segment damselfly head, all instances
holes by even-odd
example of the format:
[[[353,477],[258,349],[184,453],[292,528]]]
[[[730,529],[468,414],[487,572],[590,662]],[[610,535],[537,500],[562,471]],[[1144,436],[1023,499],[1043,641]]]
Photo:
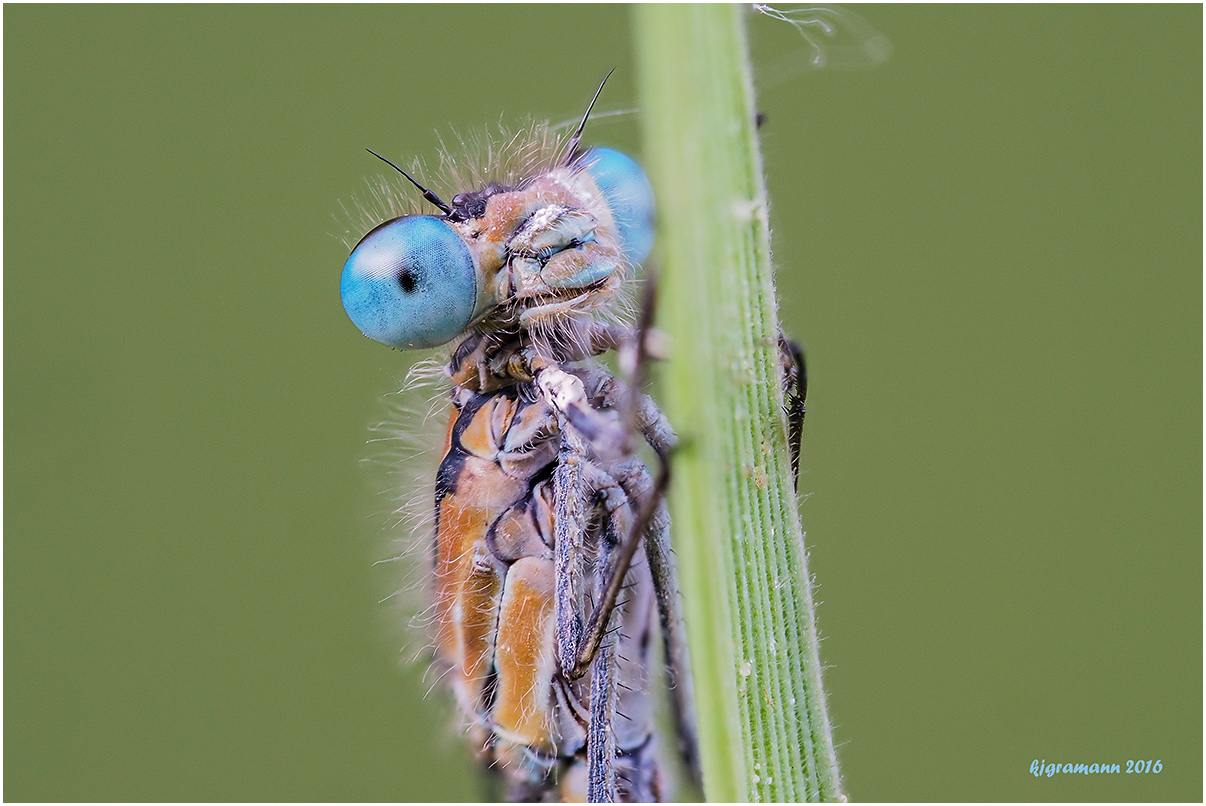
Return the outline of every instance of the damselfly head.
[[[654,197],[642,168],[627,155],[608,148],[577,149],[578,131],[566,141],[550,136],[546,127],[537,127],[526,137],[513,137],[506,147],[518,149],[530,165],[536,151],[540,168],[524,175],[486,177],[477,188],[459,189],[450,204],[397,168],[442,215],[405,215],[377,225],[354,247],[341,275],[341,298],[351,320],[367,337],[399,349],[436,347],[472,330],[552,328],[557,322],[604,309],[613,304],[624,278],[647,257],[653,242]]]

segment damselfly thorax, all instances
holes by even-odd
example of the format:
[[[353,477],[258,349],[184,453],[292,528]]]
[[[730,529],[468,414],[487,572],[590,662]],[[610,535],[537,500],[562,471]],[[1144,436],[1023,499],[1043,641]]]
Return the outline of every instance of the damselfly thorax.
[[[662,497],[674,434],[655,404],[640,391],[652,297],[643,305],[640,325],[625,324],[623,293],[652,246],[653,200],[649,184],[636,162],[610,149],[578,150],[582,126],[563,143],[540,129],[509,144],[528,155],[525,174],[490,177],[447,202],[414,182],[440,215],[406,215],[377,225],[356,245],[344,268],[340,291],[350,319],[370,338],[401,349],[452,344],[446,366],[449,424],[434,489],[432,642],[482,761],[503,775],[511,799],[658,800],[663,795],[650,694],[654,636],[661,633],[682,751],[694,759],[689,673],[669,544],[669,523]],[[627,352],[636,371],[622,383],[594,359],[615,348]],[[636,455],[642,437],[663,460],[656,478]]]
[[[653,579],[646,558],[638,556],[627,573],[626,587],[609,629],[617,631],[583,676],[576,679],[558,660],[558,610],[579,635],[589,602],[600,599],[617,550],[637,519],[636,508],[651,496],[652,480],[638,459],[620,456],[604,461],[585,444],[562,451],[563,437],[555,410],[523,383],[486,393],[457,389],[448,441],[436,482],[435,634],[438,659],[452,668],[451,685],[463,710],[473,721],[471,736],[487,764],[501,764],[511,782],[511,798],[536,799],[548,794],[579,801],[593,793],[588,781],[590,741],[602,741],[608,748],[602,760],[614,767],[618,799],[659,800],[660,787],[648,686],[650,650],[656,629]],[[597,406],[607,394],[610,377],[596,370],[576,371]],[[587,597],[573,594],[567,573],[586,583]],[[571,550],[558,567],[558,538]],[[578,535],[568,535],[567,522],[582,525]],[[592,702],[592,697],[614,698],[614,703]]]

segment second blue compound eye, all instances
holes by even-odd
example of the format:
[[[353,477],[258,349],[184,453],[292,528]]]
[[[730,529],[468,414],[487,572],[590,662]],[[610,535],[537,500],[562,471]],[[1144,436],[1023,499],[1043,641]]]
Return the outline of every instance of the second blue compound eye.
[[[591,175],[609,203],[616,221],[626,257],[637,264],[644,261],[653,246],[655,205],[652,188],[643,170],[633,159],[622,153],[609,148],[595,147],[582,156],[579,162]]]
[[[471,320],[476,303],[477,275],[473,257],[465,243],[445,220],[431,216],[413,215],[388,221],[368,233],[353,250],[344,267],[339,288],[346,313],[365,336],[399,349],[434,347],[447,342],[465,330]]]

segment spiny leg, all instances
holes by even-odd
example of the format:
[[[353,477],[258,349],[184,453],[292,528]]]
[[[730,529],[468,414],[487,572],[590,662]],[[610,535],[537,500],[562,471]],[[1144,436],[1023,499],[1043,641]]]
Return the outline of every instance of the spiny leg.
[[[788,339],[781,332],[779,338],[780,360],[783,371],[784,410],[787,416],[789,449],[791,457],[794,482],[798,490],[799,463],[802,439],[802,432],[806,411],[805,403],[807,388],[807,370],[803,351],[799,344]]]
[[[589,803],[610,803],[616,801],[616,787],[615,764],[616,754],[614,734],[612,724],[615,712],[616,696],[614,675],[615,665],[614,637],[608,635],[599,648],[591,664],[590,722],[587,741],[588,776],[587,799]],[[619,611],[615,610],[610,621],[616,621]]]
[[[613,725],[618,695],[616,689],[616,637],[623,607],[618,601],[633,556],[623,556],[633,534],[641,535],[645,529],[633,515],[633,500],[617,480],[587,456],[585,442],[571,425],[563,430],[562,445],[553,479],[557,498],[554,542],[556,643],[559,665],[566,678],[575,679],[590,671],[590,721],[587,734],[587,793],[589,802],[613,802],[616,798],[616,767],[617,749]],[[596,603],[586,638],[582,640],[582,593],[587,555],[587,522],[598,522],[598,548],[593,567],[593,590]],[[648,473],[636,458],[628,460],[639,467],[648,481]],[[592,630],[596,624],[601,628],[597,634]]]
[[[615,481],[601,481],[591,462],[588,445],[599,445],[599,438],[619,427],[614,417],[593,409],[587,401],[581,380],[554,365],[539,372],[536,382],[545,399],[557,414],[562,440],[554,476],[556,507],[554,550],[556,643],[559,667],[568,679],[575,680],[584,675],[598,647],[603,627],[614,606],[618,589],[600,591],[590,626],[584,635],[582,619],[583,607],[583,568],[585,564],[585,535],[588,499],[609,485],[616,488]],[[625,574],[632,555],[624,562],[622,552],[616,568]],[[590,468],[594,471],[589,481],[586,474]]]
[[[635,508],[622,486],[587,457],[579,437],[569,428],[563,438],[563,448],[553,477],[558,498],[554,558],[556,582],[557,653],[562,672],[571,680],[581,678],[589,668],[606,634],[628,571],[644,534],[657,510],[657,500],[636,503],[640,508],[638,516],[624,519],[624,529],[613,538],[613,555],[607,564],[595,562],[596,575],[605,569],[607,578],[601,582],[596,578],[594,607],[586,627],[582,628],[582,569],[585,563],[584,537],[587,520],[585,501],[596,499],[599,512],[611,529],[619,529],[613,522],[622,509],[630,512]],[[668,473],[663,469],[661,492],[668,481]]]
[[[679,586],[670,538],[670,518],[664,501],[658,501],[654,515],[644,533],[646,555],[652,578],[661,628],[667,673],[670,679],[672,707],[678,736],[679,752],[696,780],[700,784],[698,737],[694,710],[693,681],[679,591]],[[632,460],[610,471],[632,501],[647,501],[655,493],[655,485],[646,467],[638,460]]]
[[[559,667],[568,675],[575,665],[580,649],[582,636],[584,541],[587,518],[586,510],[588,494],[583,468],[587,462],[586,445],[580,433],[574,428],[562,427],[562,440],[554,476],[555,520],[554,555],[556,642]]]
[[[592,489],[583,474],[590,461],[588,454],[626,456],[627,431],[613,412],[597,410],[591,405],[581,378],[554,365],[538,371],[535,382],[545,400],[556,413],[562,434],[562,443],[554,476],[557,516],[554,557],[556,580],[557,654],[561,668],[569,679],[578,679],[585,674],[596,652],[646,524],[654,513],[651,506],[643,506],[630,534],[625,535],[616,556],[612,577],[598,598],[590,621],[584,631],[581,622],[583,548],[586,519],[585,501]],[[668,470],[663,462],[662,491],[668,482]]]
[[[615,607],[633,558],[657,512],[669,483],[669,465],[663,462],[660,472],[648,498],[637,503],[639,510],[630,530],[624,537],[618,548],[608,581],[601,596],[596,602],[594,610],[584,632],[577,660],[570,672],[571,679],[582,676],[594,656],[607,629],[610,617]]]
[[[610,803],[616,800],[616,776],[615,771],[616,749],[615,736],[612,724],[615,716],[617,692],[615,686],[616,653],[614,632],[618,627],[620,608],[611,609],[605,633],[590,664],[591,676],[590,710],[591,714],[587,743],[588,771],[587,802]],[[603,494],[610,501],[602,507],[603,519],[598,554],[595,564],[594,592],[597,599],[603,595],[607,584],[618,538],[616,530],[616,515],[620,507],[628,511],[627,501],[618,487],[612,495]]]
[[[637,503],[638,514],[630,532],[620,543],[611,577],[595,607],[581,640],[577,659],[572,666],[563,666],[572,680],[584,675],[598,648],[633,558],[669,484],[668,454],[673,443],[673,432],[659,410],[640,391],[649,357],[647,334],[651,329],[656,300],[656,281],[651,277],[645,286],[645,296],[632,350],[630,379],[626,391],[616,385],[611,387],[612,397],[619,396],[618,404],[610,407],[619,411],[623,425],[592,406],[582,379],[555,366],[546,367],[537,374],[536,383],[545,398],[569,427],[567,431],[576,430],[595,447],[594,453],[618,458],[632,454],[631,435],[639,431],[652,433],[661,464],[659,475],[648,498]]]
[[[571,502],[558,501],[555,549],[557,599],[553,608],[558,614],[557,643],[562,672],[572,679],[582,675],[573,673],[570,665],[580,659],[581,609],[580,593],[586,556],[584,543],[588,504],[599,525],[597,554],[594,561],[593,590],[596,600],[604,599],[615,569],[616,549],[621,538],[628,535],[633,517],[629,499],[623,488],[610,476],[585,456],[584,446],[570,428],[563,440],[563,447],[554,479],[563,481],[557,492],[575,495]],[[590,720],[587,737],[587,793],[589,802],[614,802],[616,797],[615,761],[617,752],[613,724],[617,698],[615,674],[616,664],[615,633],[623,607],[610,607],[606,627],[588,663],[591,674],[590,693]]]

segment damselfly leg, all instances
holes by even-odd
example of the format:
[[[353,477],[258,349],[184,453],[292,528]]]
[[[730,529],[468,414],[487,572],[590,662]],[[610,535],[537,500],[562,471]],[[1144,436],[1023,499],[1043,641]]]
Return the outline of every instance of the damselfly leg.
[[[631,590],[648,579],[657,603],[681,752],[692,766],[697,758],[690,673],[669,538],[669,519],[663,498],[669,481],[669,460],[675,439],[672,429],[652,400],[640,390],[649,357],[648,346],[654,296],[650,287],[639,324],[627,341],[634,358],[627,386],[601,370],[547,373],[536,381],[562,420],[562,439],[555,476],[559,515],[556,540],[558,657],[561,668],[573,679],[591,671],[592,681],[588,793],[590,801],[615,799],[615,784],[608,768],[608,759],[623,759],[651,743],[643,736],[638,747],[608,748],[609,736],[596,732],[595,727],[614,724],[613,656],[638,651],[631,635],[619,629],[617,616],[632,601]],[[582,592],[587,512],[579,504],[601,494],[608,482],[618,485],[607,499],[605,522],[593,567],[595,600],[589,618],[585,619]],[[632,443],[642,435],[659,457],[660,469],[655,481],[633,452]],[[641,774],[641,765],[620,763],[621,772],[628,772],[629,797],[642,792],[631,776]],[[639,574],[630,574],[637,553],[644,555]],[[631,593],[627,600],[620,598],[625,589]]]
[[[787,418],[788,432],[788,444],[792,463],[793,479],[798,490],[799,465],[803,428],[806,413],[807,371],[804,354],[800,345],[780,333],[779,339],[780,361],[783,372],[784,409]]]

